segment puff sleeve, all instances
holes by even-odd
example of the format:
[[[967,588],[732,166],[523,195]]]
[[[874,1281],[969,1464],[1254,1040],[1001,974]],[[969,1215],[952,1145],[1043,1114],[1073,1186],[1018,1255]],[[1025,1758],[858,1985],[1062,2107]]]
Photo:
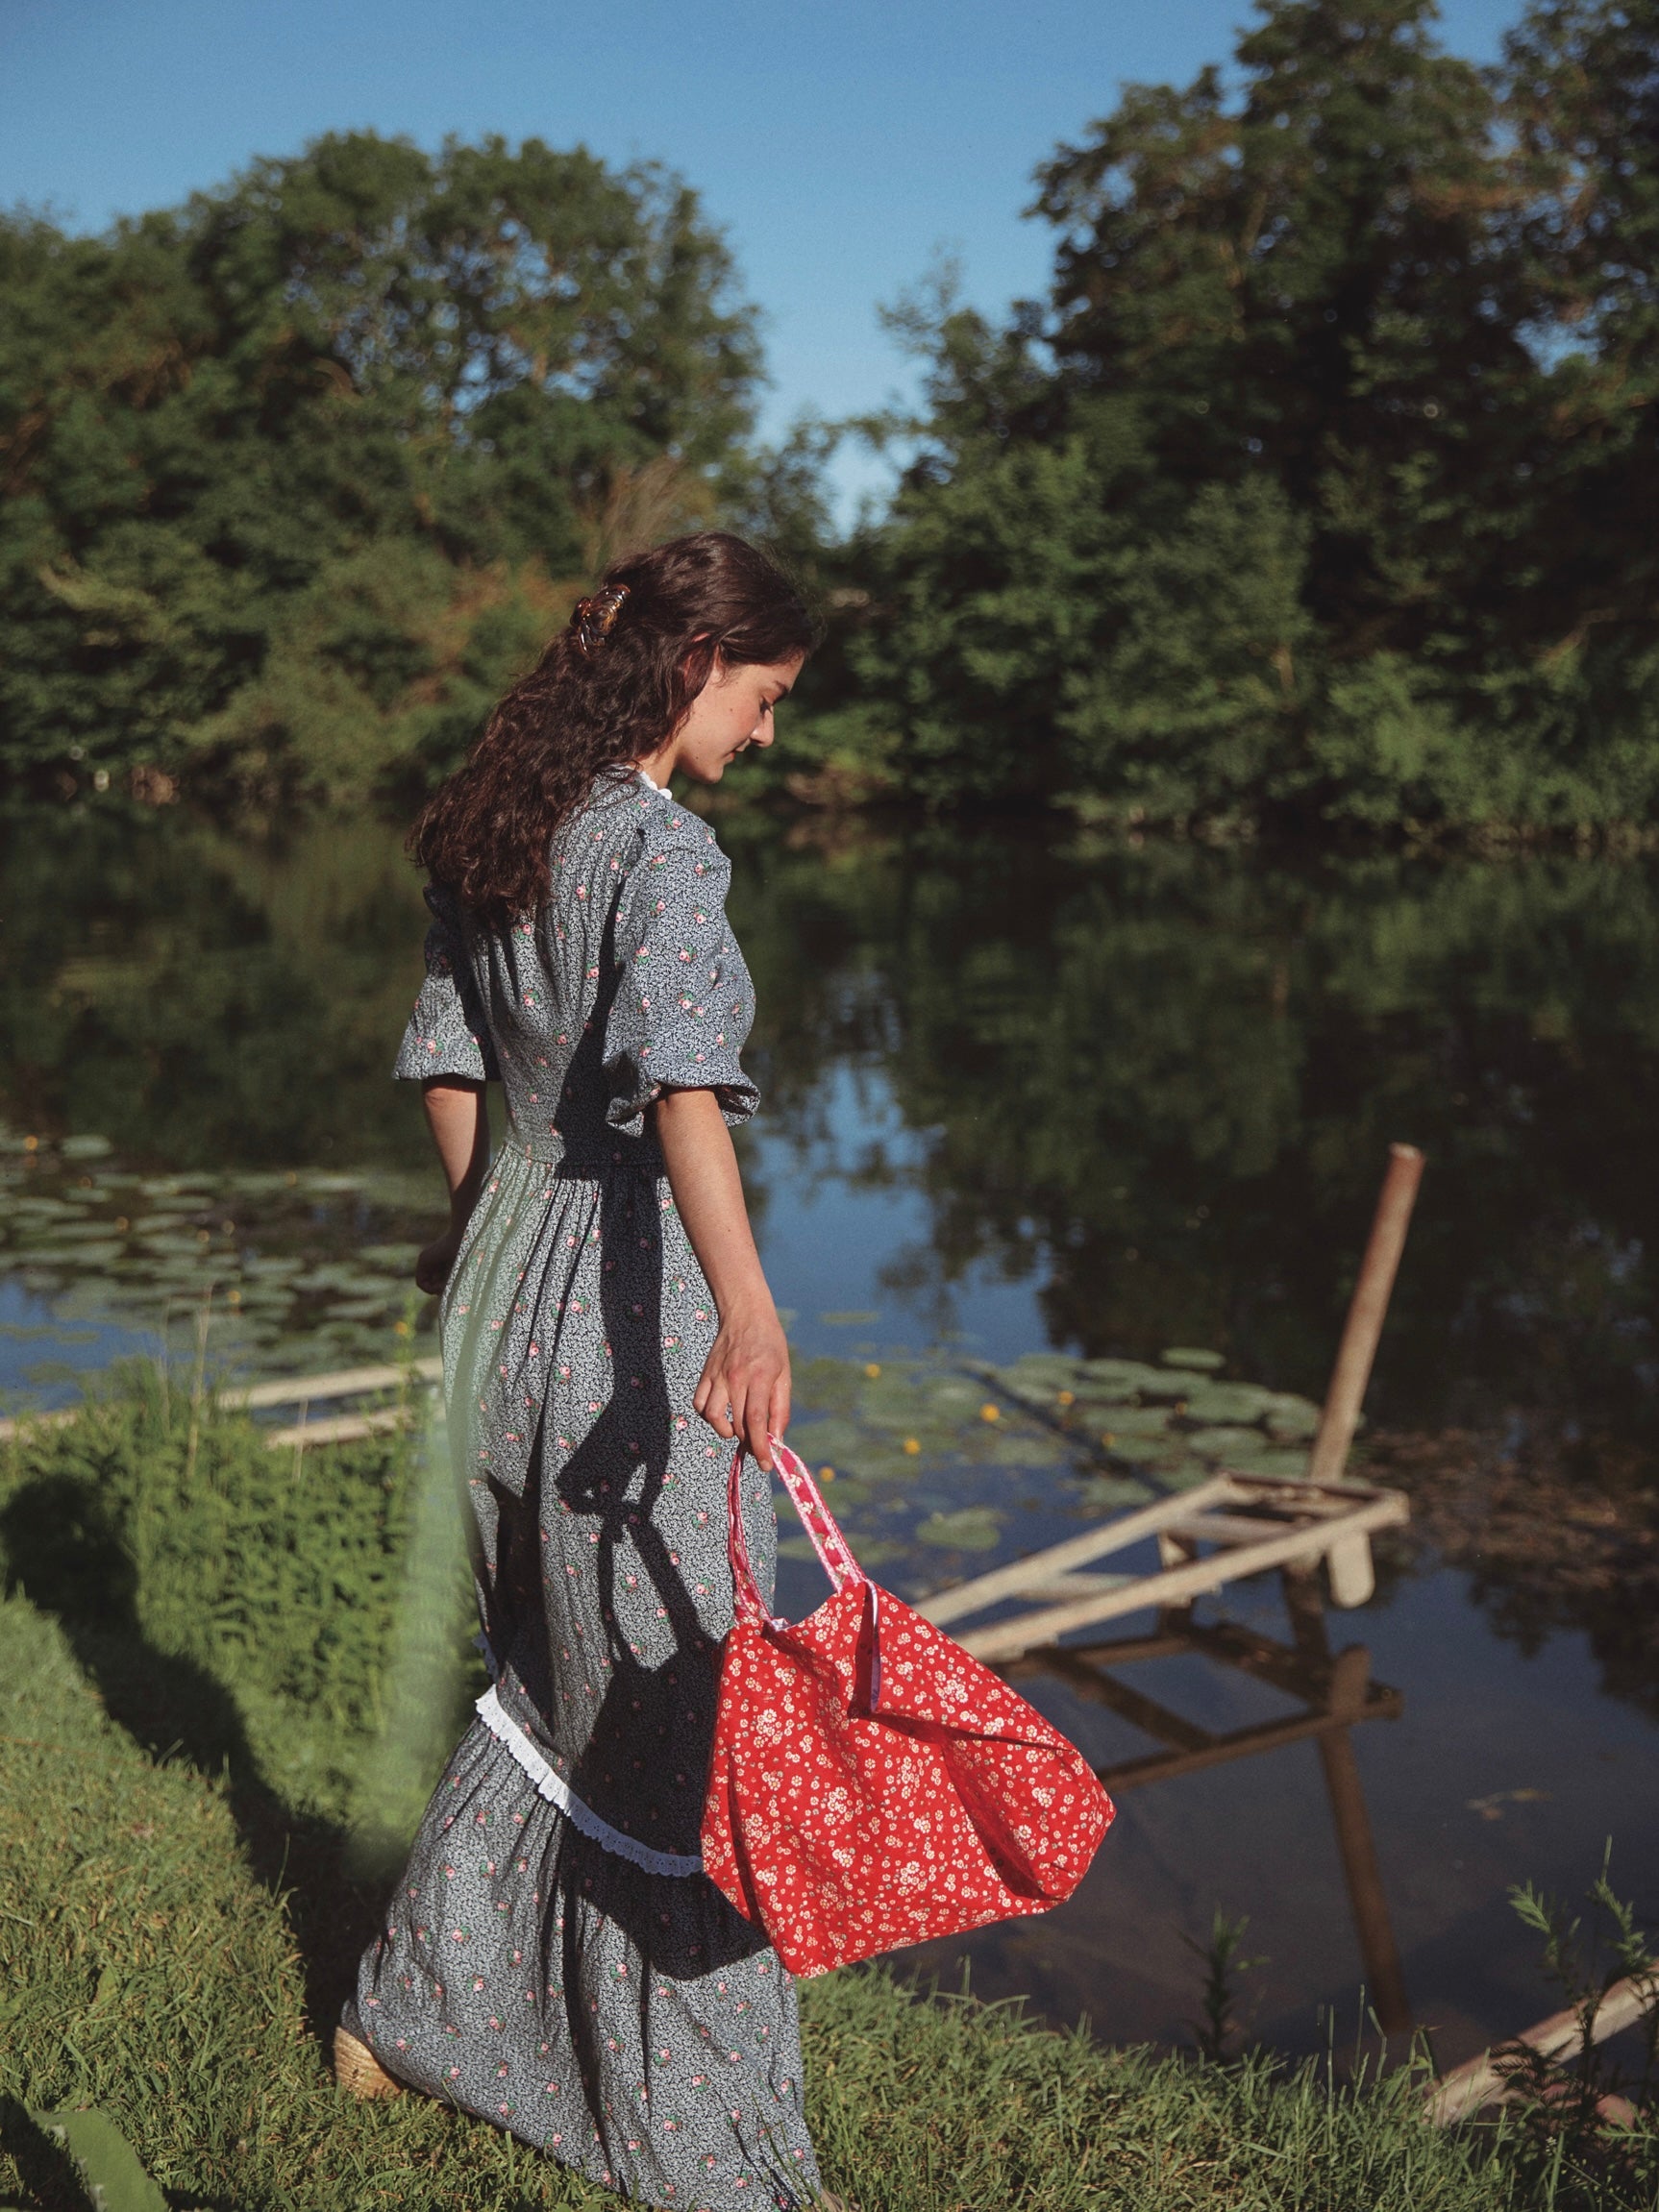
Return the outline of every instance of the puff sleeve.
[[[407,1028],[393,1071],[395,1080],[424,1080],[448,1075],[481,1081],[500,1079],[500,1071],[478,987],[466,959],[458,906],[452,893],[434,884],[424,893],[433,920],[425,944],[427,974]]]
[[[746,1121],[759,1105],[759,1093],[744,1072],[739,1056],[754,1017],[753,982],[725,916],[730,866],[707,827],[666,799],[654,807],[645,823],[643,849],[619,905],[615,946],[621,973],[607,1030],[604,1069],[610,1094],[606,1118],[628,1136],[642,1134],[644,1110],[664,1089],[713,1089],[729,1125]]]

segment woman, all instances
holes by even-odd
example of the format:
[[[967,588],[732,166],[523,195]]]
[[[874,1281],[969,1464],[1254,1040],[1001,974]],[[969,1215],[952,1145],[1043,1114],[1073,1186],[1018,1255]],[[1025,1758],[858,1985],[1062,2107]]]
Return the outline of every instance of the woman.
[[[725,1476],[734,1437],[765,1470],[790,1413],[788,1350],[753,1242],[730,1133],[758,1103],[738,1057],[753,1017],[752,983],[723,914],[730,867],[709,830],[669,796],[675,774],[711,785],[745,749],[772,743],[774,714],[814,641],[806,609],[772,563],[734,536],[705,531],[620,563],[496,712],[470,758],[425,810],[410,844],[432,876],[428,971],[395,1072],[419,1082],[451,1192],[450,1228],[421,1254],[416,1280],[443,1296],[441,1330],[450,1432],[466,1487],[479,1607],[493,1685],[439,1783],[335,2044],[339,2078],[364,2095],[413,2087],[488,2118],[623,2195],[662,2207],[805,2206],[821,2196],[804,2115],[794,1987],[763,1938],[703,1876],[697,1854],[723,1638],[731,1619]],[[767,1478],[752,1469],[745,1492],[750,1551],[770,1577],[777,1535]],[[491,1161],[483,1099],[489,1079],[506,1089],[508,1134]]]

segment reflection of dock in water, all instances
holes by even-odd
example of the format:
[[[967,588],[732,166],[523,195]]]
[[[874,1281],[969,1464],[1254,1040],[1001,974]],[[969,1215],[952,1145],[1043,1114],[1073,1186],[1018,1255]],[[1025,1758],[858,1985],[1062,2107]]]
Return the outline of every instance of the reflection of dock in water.
[[[1318,1578],[1310,1572],[1284,1567],[1280,1575],[1293,1638],[1285,1643],[1234,1621],[1198,1622],[1189,1607],[1162,1610],[1151,1633],[1077,1646],[1050,1646],[1003,1662],[998,1670],[1017,1682],[1047,1675],[1141,1731],[1163,1748],[1096,1770],[1113,1796],[1311,1739],[1317,1744],[1370,1999],[1381,2028],[1390,2033],[1409,2031],[1413,2022],[1350,1733],[1363,1721],[1399,1718],[1404,1707],[1400,1691],[1371,1680],[1369,1650],[1356,1644],[1331,1654]],[[1226,1732],[1210,1731],[1120,1679],[1119,1671],[1144,1661],[1194,1656],[1243,1674],[1296,1701],[1300,1710]]]
[[[997,1615],[957,1631],[964,1649],[1015,1681],[1047,1674],[1151,1736],[1162,1750],[1096,1771],[1114,1795],[1311,1738],[1318,1748],[1370,1997],[1385,2032],[1409,2031],[1411,2014],[1349,1731],[1360,1721],[1399,1717],[1402,1694],[1370,1679],[1370,1651],[1354,1644],[1332,1656],[1325,1629],[1321,1569],[1338,1607],[1360,1607],[1374,1591],[1372,1535],[1408,1520],[1409,1502],[1399,1492],[1343,1479],[1424,1163],[1416,1147],[1395,1144],[1304,1477],[1286,1483],[1224,1467],[1206,1482],[922,1601],[917,1610],[938,1625]],[[1292,1714],[1222,1733],[1207,1730],[1119,1679],[1117,1670],[1139,1661],[1196,1655],[1262,1682],[1300,1704]],[[1292,1633],[1286,1644],[1232,1621],[1196,1622],[1193,1604],[1230,1582],[1276,1568]],[[1059,1637],[1150,1610],[1157,1622],[1153,1634],[1085,1644],[1060,1644]],[[1141,1575],[1100,1572],[1099,1561],[1155,1538],[1159,1567]]]

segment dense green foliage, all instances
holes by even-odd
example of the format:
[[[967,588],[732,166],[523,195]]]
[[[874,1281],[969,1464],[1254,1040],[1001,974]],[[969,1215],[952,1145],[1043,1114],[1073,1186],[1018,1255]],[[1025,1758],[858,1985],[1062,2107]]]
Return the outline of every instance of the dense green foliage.
[[[852,656],[867,690],[838,730],[845,764],[938,802],[1076,793],[1117,819],[1325,818],[1360,825],[1566,825],[1648,819],[1659,794],[1659,11],[1650,0],[1542,0],[1487,73],[1444,53],[1432,37],[1433,0],[1262,0],[1229,80],[1211,67],[1185,88],[1139,86],[1041,171],[1037,208],[1058,233],[1053,291],[999,330],[941,296],[908,309],[908,332],[930,360],[930,408],[894,511],[867,546],[874,607]]]
[[[1056,234],[1052,286],[1000,327],[937,289],[893,317],[928,362],[927,405],[892,507],[838,544],[827,525],[822,425],[766,455],[748,441],[759,354],[724,249],[687,189],[649,166],[615,174],[584,152],[336,136],[95,239],[23,213],[0,221],[0,773],[47,782],[163,773],[241,792],[409,797],[446,771],[608,552],[715,516],[764,530],[802,567],[836,619],[769,773],[802,798],[901,796],[936,807],[1071,800],[1096,820],[1464,835],[1649,825],[1659,798],[1659,0],[1538,0],[1485,71],[1443,51],[1430,0],[1262,0],[1233,60],[1182,87],[1140,86],[1041,168],[1034,210]]]
[[[501,687],[569,608],[557,579],[585,575],[618,538],[656,534],[703,514],[743,430],[757,361],[725,252],[684,187],[648,167],[615,175],[582,150],[449,144],[439,157],[363,134],[321,139],[296,160],[260,161],[222,189],[87,239],[23,214],[0,223],[0,754],[12,771],[74,760],[96,770],[215,761],[246,781],[306,780],[336,790],[368,789],[392,765],[449,764]]]
[[[407,1600],[410,1538],[417,1521],[424,1456],[399,1436],[307,1456],[271,1450],[252,1421],[190,1404],[188,1379],[168,1390],[148,1374],[136,1393],[92,1405],[70,1428],[43,1430],[0,1451],[0,1581],[62,1618],[116,1717],[157,1752],[176,1743],[207,1772],[227,1769],[238,1784],[261,1783],[295,1812],[349,1823],[363,1771],[387,1724],[385,1673]],[[452,1653],[462,1650],[458,1612],[447,1607]],[[451,1585],[459,1587],[458,1557],[450,1559]]]

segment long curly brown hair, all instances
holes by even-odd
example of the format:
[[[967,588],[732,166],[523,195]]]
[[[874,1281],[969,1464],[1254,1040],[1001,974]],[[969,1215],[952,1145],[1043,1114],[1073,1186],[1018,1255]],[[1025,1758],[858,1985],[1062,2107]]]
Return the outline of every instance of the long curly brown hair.
[[[679,538],[613,564],[591,601],[582,601],[568,627],[551,641],[534,669],[505,694],[464,764],[435,793],[409,832],[410,854],[491,926],[502,927],[541,908],[549,896],[551,848],[556,832],[602,776],[621,778],[673,736],[718,662],[767,665],[811,651],[817,628],[793,582],[764,554],[735,535],[710,529]]]

